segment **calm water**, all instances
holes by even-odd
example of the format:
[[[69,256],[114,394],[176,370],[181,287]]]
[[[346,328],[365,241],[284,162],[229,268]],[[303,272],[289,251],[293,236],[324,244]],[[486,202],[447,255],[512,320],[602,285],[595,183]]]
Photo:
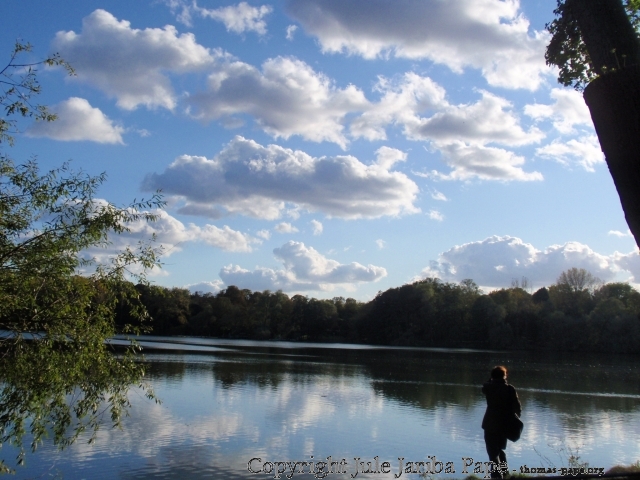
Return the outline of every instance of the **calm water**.
[[[257,471],[265,462],[292,461],[346,460],[341,468],[348,474],[330,474],[326,478],[346,479],[356,472],[354,456],[365,462],[390,462],[391,474],[358,474],[357,478],[392,478],[398,471],[398,457],[408,461],[429,461],[429,455],[444,463],[451,462],[456,473],[442,478],[463,478],[463,457],[485,462],[486,454],[480,425],[486,404],[479,388],[494,364],[505,364],[510,370],[509,380],[517,389],[522,402],[525,427],[521,440],[507,447],[510,466],[566,466],[569,454],[576,453],[593,468],[632,463],[640,459],[640,363],[638,357],[606,356],[587,358],[575,355],[510,353],[306,344],[150,337],[146,354],[149,364],[149,380],[163,403],[158,405],[145,399],[139,391],[133,389],[130,396],[133,406],[122,431],[105,428],[93,446],[81,441],[61,453],[45,445],[27,459],[27,467],[19,468],[17,478],[120,479],[164,478],[274,478],[275,474],[250,474],[246,464],[253,458],[263,459],[252,464]],[[7,461],[14,454],[5,446],[0,453]],[[293,478],[312,479],[313,475],[303,473]],[[406,473],[399,478],[420,478]]]

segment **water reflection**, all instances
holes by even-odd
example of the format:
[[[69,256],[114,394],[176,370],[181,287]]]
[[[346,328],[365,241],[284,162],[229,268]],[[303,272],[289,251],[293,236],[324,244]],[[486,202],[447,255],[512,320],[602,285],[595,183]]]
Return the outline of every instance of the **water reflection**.
[[[473,457],[484,461],[485,453],[480,425],[485,403],[479,387],[494,364],[506,364],[523,402],[525,430],[522,440],[510,445],[507,452],[512,465],[541,465],[545,456],[559,466],[566,464],[566,452],[559,451],[563,446],[575,449],[594,467],[609,467],[616,463],[631,463],[640,458],[640,446],[635,437],[640,428],[640,394],[637,380],[640,372],[633,357],[611,357],[584,359],[575,356],[515,354],[488,352],[349,347],[279,343],[238,342],[185,339],[173,344],[169,339],[156,339],[153,343],[162,345],[165,353],[148,352],[149,378],[164,403],[157,405],[132,392],[132,411],[122,431],[102,430],[95,446],[80,442],[61,454],[45,446],[22,472],[35,476],[53,466],[66,478],[113,478],[112,467],[121,478],[267,478],[263,475],[249,475],[246,462],[255,457],[273,460],[308,460],[326,457],[345,458],[353,466],[355,456],[369,461],[377,456],[396,465],[398,457],[419,461],[432,454],[442,461],[453,461],[461,473],[462,457]],[[380,474],[370,478],[386,478]]]

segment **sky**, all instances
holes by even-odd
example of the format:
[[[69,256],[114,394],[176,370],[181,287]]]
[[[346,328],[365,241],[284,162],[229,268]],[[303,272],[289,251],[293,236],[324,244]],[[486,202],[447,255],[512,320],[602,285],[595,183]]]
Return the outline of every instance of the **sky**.
[[[155,235],[163,250],[163,268],[150,273],[154,284],[213,293],[232,285],[253,290],[277,290],[319,298],[350,297],[367,302],[379,292],[430,276],[454,283],[470,277],[487,292],[526,278],[532,290],[553,284],[564,269],[583,267],[602,280],[640,284],[640,258],[625,219],[581,93],[558,85],[555,71],[545,65],[546,23],[552,21],[556,0],[283,0],[272,1],[182,0],[75,0],[62,3],[42,0],[2,2],[0,45],[5,64],[17,39],[34,45],[26,60],[36,61],[56,52],[72,65],[77,75],[70,78],[62,68],[41,68],[37,74],[43,90],[36,102],[48,105],[59,117],[54,123],[23,123],[9,154],[17,163],[35,158],[45,171],[70,160],[72,168],[96,175],[105,171],[108,178],[98,192],[99,198],[123,207],[160,189],[167,203],[154,224],[134,224],[129,234],[113,239],[112,250]],[[102,261],[110,251],[95,253]]]

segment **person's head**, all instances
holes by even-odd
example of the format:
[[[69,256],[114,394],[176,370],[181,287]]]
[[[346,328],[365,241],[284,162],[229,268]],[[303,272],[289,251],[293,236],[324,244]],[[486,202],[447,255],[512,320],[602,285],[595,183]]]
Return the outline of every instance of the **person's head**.
[[[502,366],[495,366],[491,371],[491,378],[494,379],[499,380],[506,379],[507,375],[507,371],[506,367]]]

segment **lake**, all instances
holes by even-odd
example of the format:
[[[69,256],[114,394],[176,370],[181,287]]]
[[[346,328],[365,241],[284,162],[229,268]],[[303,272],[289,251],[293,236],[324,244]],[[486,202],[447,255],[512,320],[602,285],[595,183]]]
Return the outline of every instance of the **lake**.
[[[163,403],[156,405],[135,388],[130,391],[132,407],[121,431],[104,427],[93,446],[81,440],[61,453],[46,443],[34,454],[27,454],[27,467],[18,467],[17,478],[109,479],[182,478],[264,479],[277,477],[278,462],[307,462],[307,467],[292,477],[306,479],[323,476],[309,474],[310,462],[334,461],[333,472],[326,479],[369,478],[392,478],[399,472],[399,462],[430,462],[433,468],[449,466],[456,474],[441,474],[441,478],[463,478],[465,463],[487,461],[481,424],[486,404],[480,388],[494,365],[503,364],[509,369],[509,382],[516,387],[523,406],[523,438],[507,447],[509,467],[566,467],[571,453],[598,469],[640,461],[640,363],[637,356],[589,356],[546,352],[538,353],[379,347],[341,344],[311,344],[171,337],[146,337],[142,343],[149,366],[147,378]],[[0,451],[4,459],[12,459],[13,452],[5,445]],[[248,472],[251,459],[253,471],[275,468],[270,474]],[[402,473],[401,478],[420,478],[417,474]],[[369,467],[381,473],[362,473]]]

